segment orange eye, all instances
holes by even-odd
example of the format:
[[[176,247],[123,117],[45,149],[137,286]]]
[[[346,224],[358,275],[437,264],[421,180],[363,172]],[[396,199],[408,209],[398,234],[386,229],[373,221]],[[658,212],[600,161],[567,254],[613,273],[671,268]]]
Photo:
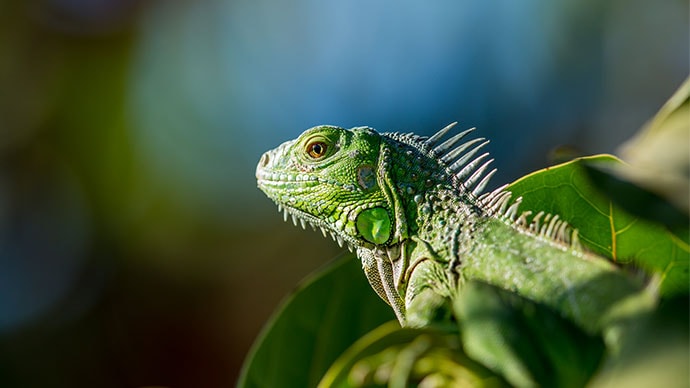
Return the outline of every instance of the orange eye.
[[[319,141],[318,141],[310,143],[307,147],[307,151],[308,155],[315,159],[321,158],[322,157],[326,154],[327,150],[328,147],[326,143]]]

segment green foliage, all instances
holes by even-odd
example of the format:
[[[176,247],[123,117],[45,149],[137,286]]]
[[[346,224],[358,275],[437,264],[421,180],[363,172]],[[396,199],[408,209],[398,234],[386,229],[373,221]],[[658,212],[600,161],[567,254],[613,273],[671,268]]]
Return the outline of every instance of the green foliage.
[[[577,229],[580,241],[589,249],[600,255],[621,263],[634,263],[661,277],[661,294],[666,295],[687,292],[688,282],[688,266],[690,253],[688,219],[666,203],[662,199],[602,171],[620,166],[622,162],[610,154],[581,158],[527,175],[509,186],[515,197],[523,196],[521,210],[539,210],[558,215]],[[656,209],[665,215],[666,225],[634,215],[601,191],[601,186],[615,192],[615,197],[620,197],[642,209]],[[598,185],[592,183],[594,177]],[[685,223],[679,222],[683,218]]]
[[[261,335],[245,366],[239,385],[243,387],[314,386],[325,375],[322,386],[381,386],[383,381],[405,384],[432,383],[436,386],[453,386],[462,382],[474,386],[501,386],[507,383],[517,386],[580,386],[592,379],[604,356],[603,342],[598,338],[589,336],[547,308],[510,293],[481,284],[468,284],[454,305],[459,328],[412,329],[399,327],[395,321],[374,329],[383,322],[394,318],[389,307],[381,302],[366,281],[357,259],[349,257],[338,261],[324,271],[315,275],[290,297]],[[667,224],[633,215],[608,197],[592,184],[592,177],[602,166],[609,167],[622,163],[613,156],[602,155],[580,159],[530,174],[509,186],[517,196],[524,196],[522,210],[539,209],[560,215],[578,229],[581,242],[589,249],[620,263],[634,263],[661,277],[661,293],[675,301],[673,305],[684,309],[680,315],[687,316],[687,304],[679,303],[674,295],[687,294],[688,271],[687,225]],[[620,381],[621,371],[632,370],[629,359],[624,357],[618,362],[608,362],[595,382]],[[686,350],[685,342],[677,340],[687,337],[687,327],[676,323],[667,334],[671,339],[668,343]],[[654,338],[669,310],[664,309],[666,315],[654,316],[650,326],[644,326],[636,333],[646,338]],[[634,342],[623,350],[637,362],[644,347]],[[647,206],[660,207],[664,201],[658,197],[641,195]],[[594,179],[604,187],[618,178],[603,174]],[[622,186],[634,194],[638,188]],[[675,213],[670,219],[683,216]]]
[[[312,387],[316,385],[328,368],[342,352],[363,335],[384,322],[396,319],[392,311],[374,292],[363,275],[360,262],[350,255],[336,261],[323,270],[308,278],[280,307],[259,336],[243,367],[238,386],[245,387]]]
[[[386,386],[409,386],[409,384],[435,386],[467,386],[492,387],[505,385],[503,379],[480,364],[472,360],[464,353],[456,331],[452,327],[438,328],[401,328],[397,322],[389,322],[375,329],[359,340],[336,361],[320,383],[319,387]]]
[[[596,370],[604,352],[604,345],[601,338],[588,335],[572,323],[567,321],[548,308],[511,293],[484,283],[472,282],[467,284],[453,304],[459,323],[460,334],[465,350],[477,360],[497,371],[514,386],[582,387]]]
[[[669,170],[671,182],[627,164],[608,154],[582,158],[527,175],[509,186],[515,197],[524,197],[520,209],[557,214],[578,230],[579,241],[588,249],[625,266],[638,267],[658,286],[661,299],[657,310],[634,325],[616,355],[604,347],[603,338],[590,336],[546,307],[486,284],[466,283],[453,305],[457,325],[420,329],[400,328],[397,322],[382,323],[394,318],[390,308],[380,301],[366,281],[357,259],[341,259],[312,277],[290,297],[262,333],[246,362],[239,383],[239,387],[310,386],[336,387],[377,386],[534,386],[687,386],[688,344],[688,297],[690,250],[690,231],[687,212],[687,193],[669,187],[687,190],[686,152],[675,152],[682,160],[666,160]],[[686,83],[640,136],[660,144],[679,143],[681,148],[688,145],[687,115],[678,119],[688,108],[690,84]],[[639,160],[655,159],[639,140],[625,151]]]

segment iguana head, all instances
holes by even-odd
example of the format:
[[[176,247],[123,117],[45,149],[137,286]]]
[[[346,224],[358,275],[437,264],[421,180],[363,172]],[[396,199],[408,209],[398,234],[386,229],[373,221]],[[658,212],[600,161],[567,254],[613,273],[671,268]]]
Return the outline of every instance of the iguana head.
[[[345,242],[352,248],[384,244],[390,241],[395,232],[392,207],[381,188],[381,180],[377,173],[380,159],[381,135],[366,126],[349,130],[332,126],[317,126],[306,131],[299,137],[263,154],[258,164],[256,172],[258,187],[272,199],[284,213],[286,220],[290,215],[296,225],[299,220],[303,227],[307,224],[321,229],[325,236],[327,231],[341,245]]]
[[[289,141],[262,155],[256,170],[258,185],[283,211],[285,219],[292,216],[293,222],[320,228],[324,234],[328,232],[341,245],[346,242],[349,248],[393,247],[421,230],[432,233],[454,218],[460,207],[467,209],[482,200],[486,212],[496,212],[506,204],[508,196],[500,189],[477,198],[495,170],[485,173],[491,160],[481,163],[489,153],[474,157],[487,142],[480,138],[461,143],[463,137],[474,129],[469,129],[443,140],[455,122],[430,137],[396,133],[378,133],[369,127],[359,127],[348,130],[333,126],[317,126],[306,131],[295,140]],[[454,201],[443,200],[450,194],[462,200]]]

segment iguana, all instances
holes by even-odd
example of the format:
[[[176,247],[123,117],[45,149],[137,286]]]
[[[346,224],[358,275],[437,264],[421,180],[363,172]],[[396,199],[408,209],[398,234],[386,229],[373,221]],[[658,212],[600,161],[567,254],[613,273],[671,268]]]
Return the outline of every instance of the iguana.
[[[463,141],[475,128],[452,134],[453,123],[429,137],[406,133],[379,133],[369,127],[343,128],[325,125],[310,128],[297,138],[263,154],[256,169],[258,185],[295,224],[310,225],[357,253],[371,286],[393,309],[402,326],[421,327],[452,317],[452,302],[468,280],[485,282],[549,307],[590,334],[614,332],[626,321],[654,303],[654,298],[640,279],[622,271],[611,261],[588,252],[579,245],[576,231],[556,215],[519,210],[520,198],[514,199],[505,186],[482,193],[496,169],[488,170],[492,159],[481,149],[489,142],[482,138]]]

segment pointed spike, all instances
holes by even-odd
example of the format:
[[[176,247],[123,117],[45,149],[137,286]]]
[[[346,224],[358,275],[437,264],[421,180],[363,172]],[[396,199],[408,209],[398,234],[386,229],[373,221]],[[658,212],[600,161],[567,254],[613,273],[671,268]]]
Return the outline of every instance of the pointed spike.
[[[434,148],[433,150],[437,155],[441,155],[445,153],[445,152],[453,147],[458,140],[459,142],[461,135],[464,133],[460,133],[455,135]]]
[[[497,212],[502,216],[500,217],[508,218],[508,213],[512,210],[510,209],[514,207],[513,211],[517,211],[517,209],[522,200],[522,197],[518,197],[510,207],[508,207],[509,199],[510,199],[512,195],[511,193],[511,196],[507,196],[505,199],[500,202],[500,207]]]
[[[507,206],[509,201],[512,196],[512,192],[505,192],[496,198],[491,204],[487,206],[491,213],[496,213],[503,216],[503,212]]]
[[[505,184],[496,189],[491,192],[482,194],[479,199],[484,205],[488,207],[492,207],[498,197],[502,196],[506,193],[505,188],[507,188],[509,184]]]
[[[522,213],[518,218],[516,221],[516,225],[523,226],[525,226],[527,223],[527,219],[532,213],[532,211],[528,210],[523,212]]]
[[[569,228],[569,226],[567,222],[562,222],[562,223],[558,231],[558,234],[559,240],[564,242],[565,243],[569,243],[570,237],[568,232]]]
[[[342,248],[344,244],[344,241],[342,237],[338,236],[337,236],[336,240],[339,246],[340,247]]]
[[[293,214],[292,216],[291,214],[292,221],[295,227],[296,226],[298,225],[297,221],[297,217]]]
[[[484,189],[493,175],[498,171],[495,167],[494,169],[484,176],[484,177],[476,186],[472,193],[474,196],[478,196]]]
[[[476,169],[470,177],[463,182],[464,187],[468,189],[469,189],[475,185],[480,179],[481,178],[488,167],[490,163],[492,163],[494,159],[489,159],[489,160],[485,162],[482,166]],[[485,154],[483,155],[487,155],[489,154]]]
[[[545,231],[545,236],[550,237],[552,237],[556,222],[558,221],[558,215],[556,215],[552,217],[550,222],[549,222],[548,226]]]
[[[496,214],[500,217],[504,216],[503,212],[506,208],[512,196],[512,193],[506,192],[489,205],[485,205],[486,210],[490,214]]]
[[[582,244],[580,244],[580,239],[579,232],[575,228],[570,236],[570,247],[574,249],[582,249]]]
[[[491,141],[487,140],[473,148],[467,152],[467,153],[457,160],[451,165],[447,168],[451,171],[458,171],[461,167],[464,171],[466,169],[462,167],[466,164],[471,165],[477,160],[469,162],[474,155],[476,155],[480,149]]]
[[[431,147],[433,147],[445,134],[457,124],[457,122],[453,122],[437,132],[428,139],[426,140],[426,144]]]
[[[492,190],[491,195],[495,195],[506,191],[504,190],[509,186],[508,184],[504,184],[493,191]]]
[[[300,220],[300,224],[303,229],[306,230],[306,223],[304,219],[300,219],[299,222]]]
[[[480,203],[486,206],[488,206],[487,204],[495,198],[495,197],[491,195],[494,193],[489,192],[479,195],[477,198]]]
[[[491,192],[487,192],[489,193],[484,193],[478,196],[477,198],[480,203],[486,208],[491,208],[493,204],[497,197],[496,193]]]
[[[320,228],[322,235],[323,233],[323,237],[326,238],[328,237],[327,232],[325,228],[322,227]]]
[[[470,140],[460,145],[444,154],[441,158],[442,162],[448,164],[454,159],[471,147],[476,144],[486,140],[485,138],[475,138],[477,139]],[[466,131],[455,136],[463,136],[468,132]],[[439,148],[444,145],[441,145],[434,150]],[[453,140],[455,137],[449,140],[449,141]]]
[[[441,144],[437,146],[432,150],[438,155],[444,154],[450,149],[452,150],[449,152],[454,152],[454,149],[452,149],[458,141],[459,141],[463,138],[469,133],[473,131],[473,129],[469,129],[457,134],[445,141]],[[467,143],[459,145],[459,147],[463,147]],[[464,147],[466,148],[470,146]]]
[[[549,222],[552,216],[551,213],[547,213],[549,214],[545,214],[542,224],[538,233],[539,235],[544,236],[547,229],[550,224]]]
[[[349,244],[347,244],[347,248],[351,253],[355,253],[354,250],[353,246]]]
[[[551,213],[546,213],[544,217],[543,222],[545,224],[549,222],[553,216]]]
[[[287,222],[288,218],[288,213],[287,209],[283,209],[283,218],[284,222]]]
[[[455,174],[456,178],[462,181],[465,178],[470,175],[476,170],[478,166],[485,158],[489,156],[489,153],[484,153],[476,158]]]
[[[277,207],[278,207],[278,211],[281,212],[283,211],[283,208],[281,204],[278,204]]]
[[[508,207],[504,214],[504,217],[509,220],[513,222],[515,221],[515,217],[516,217],[519,206],[521,202],[522,198],[520,197],[518,200]]]
[[[539,230],[540,226],[540,218],[544,215],[544,211],[539,211],[534,217],[530,225],[529,229],[536,233]]]
[[[503,198],[507,196],[509,197],[512,196],[512,193],[508,191],[503,191],[503,189],[508,186],[506,184],[498,189],[492,192],[484,194],[480,197],[483,205],[488,208],[494,208],[497,204]]]
[[[562,220],[558,220],[555,223],[553,228],[551,237],[555,240],[558,241],[563,241],[559,238],[559,234],[558,234],[562,224],[564,224],[564,221]]]

